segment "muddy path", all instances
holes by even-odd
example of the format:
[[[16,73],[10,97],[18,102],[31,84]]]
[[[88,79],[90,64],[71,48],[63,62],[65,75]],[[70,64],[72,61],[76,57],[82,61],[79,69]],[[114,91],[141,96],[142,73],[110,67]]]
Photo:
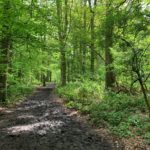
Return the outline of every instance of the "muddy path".
[[[35,91],[32,96],[28,97],[25,101],[13,108],[8,108],[10,109],[4,111],[0,116],[0,150],[121,150],[124,148],[111,142],[108,138],[100,134],[96,133],[94,129],[89,126],[88,124],[81,121],[75,116],[71,110],[67,110],[58,99],[58,98],[53,92],[54,85],[51,85],[46,88],[41,88]]]

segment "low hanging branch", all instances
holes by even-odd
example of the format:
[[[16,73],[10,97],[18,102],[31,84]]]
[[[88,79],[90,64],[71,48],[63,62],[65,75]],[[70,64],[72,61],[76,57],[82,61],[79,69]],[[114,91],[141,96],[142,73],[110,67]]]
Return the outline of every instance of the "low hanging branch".
[[[150,72],[148,75],[145,79],[143,79],[144,73],[143,74],[140,72],[143,72],[142,67],[142,61],[141,61],[144,56],[145,53],[148,48],[149,48],[150,44],[142,51],[142,54],[139,49],[135,49],[130,42],[125,39],[121,37],[120,37],[122,41],[124,41],[126,43],[127,47],[130,47],[131,48],[133,53],[132,60],[132,71],[136,73],[137,77],[137,78],[132,84],[132,85],[138,81],[139,81],[139,83],[141,87],[142,92],[144,97],[145,102],[147,106],[149,114],[149,118],[150,116],[150,105],[149,100],[147,94],[145,83],[148,79],[150,76]]]
[[[105,63],[105,60],[103,56],[95,50],[94,51],[96,55],[98,55]]]

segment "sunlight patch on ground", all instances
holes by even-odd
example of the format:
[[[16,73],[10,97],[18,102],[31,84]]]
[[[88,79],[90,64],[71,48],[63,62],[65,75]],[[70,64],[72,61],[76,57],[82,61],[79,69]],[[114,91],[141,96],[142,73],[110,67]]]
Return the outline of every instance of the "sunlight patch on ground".
[[[19,111],[23,111],[22,110],[26,111],[31,109],[35,109],[41,107],[46,107],[50,106],[50,104],[45,102],[40,102],[42,101],[38,102],[39,101],[35,102],[35,101],[31,103],[30,104],[32,105],[27,105],[29,103],[26,103],[26,106],[22,107],[24,108],[20,107],[16,109]]]
[[[8,133],[12,135],[15,135],[26,132],[35,132],[35,133],[37,132],[39,134],[44,134],[42,133],[46,134],[49,131],[53,133],[55,133],[60,130],[58,129],[64,125],[64,122],[57,120],[59,121],[53,120],[51,121],[46,121],[38,122],[33,124],[25,125],[21,125],[8,128],[7,129]]]
[[[32,115],[28,115],[27,113],[27,115],[23,115],[16,117],[19,119],[31,119],[34,118],[32,119],[36,118]]]

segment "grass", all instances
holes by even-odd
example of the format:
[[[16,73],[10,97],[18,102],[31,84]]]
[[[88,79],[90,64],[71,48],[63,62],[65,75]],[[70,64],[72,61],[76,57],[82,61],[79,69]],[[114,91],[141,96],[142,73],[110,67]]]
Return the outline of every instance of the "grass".
[[[81,83],[77,82],[73,83],[70,83],[66,86],[62,88],[58,88],[58,92],[61,97],[65,97],[66,101],[66,106],[70,108],[74,108],[79,110],[80,112],[85,114],[89,114],[89,119],[91,122],[99,127],[104,127],[108,128],[111,132],[112,133],[120,137],[129,137],[140,136],[145,139],[149,144],[150,142],[150,119],[148,116],[147,110],[144,101],[142,97],[142,94],[133,96],[132,95],[128,95],[124,93],[117,94],[113,92],[106,92],[96,83],[89,81],[85,81]]]

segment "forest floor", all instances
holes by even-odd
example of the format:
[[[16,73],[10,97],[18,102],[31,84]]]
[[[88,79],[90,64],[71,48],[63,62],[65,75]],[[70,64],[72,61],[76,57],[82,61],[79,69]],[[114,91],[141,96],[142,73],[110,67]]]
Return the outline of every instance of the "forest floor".
[[[27,97],[23,102],[19,103],[12,107],[0,109],[0,150],[125,150],[124,145],[121,140],[106,133],[102,131],[102,132],[97,131],[97,129],[88,124],[87,121],[74,110],[68,109],[64,106],[61,99],[53,92],[54,87],[53,83],[45,88],[38,88],[32,95]]]

